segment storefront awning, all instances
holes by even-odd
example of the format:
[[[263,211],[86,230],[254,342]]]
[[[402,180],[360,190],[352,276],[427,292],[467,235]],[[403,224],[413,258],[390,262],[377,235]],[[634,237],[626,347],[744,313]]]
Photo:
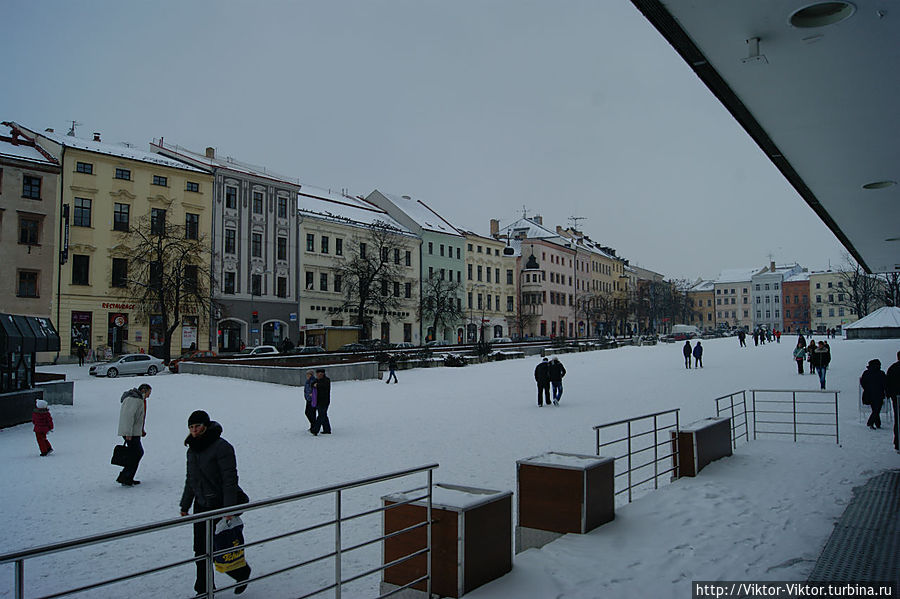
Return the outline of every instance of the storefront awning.
[[[13,315],[0,313],[0,354],[17,353],[29,353],[49,351],[57,351],[61,348],[58,334],[49,318],[19,315]]]

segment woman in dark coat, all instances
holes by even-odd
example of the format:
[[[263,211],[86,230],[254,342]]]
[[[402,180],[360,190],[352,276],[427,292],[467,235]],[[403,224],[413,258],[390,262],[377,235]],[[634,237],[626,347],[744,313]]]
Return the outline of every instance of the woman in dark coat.
[[[881,364],[879,359],[874,359],[869,361],[867,368],[862,375],[859,382],[863,390],[862,395],[862,400],[863,404],[869,405],[872,411],[867,423],[868,427],[873,429],[881,427],[880,413],[885,395],[887,382],[886,375],[881,369]]]
[[[188,425],[190,433],[184,443],[188,447],[185,485],[180,504],[182,516],[186,516],[192,505],[195,514],[249,502],[249,498],[238,485],[238,477],[234,448],[220,436],[223,430],[220,424],[211,420],[205,411],[197,410],[190,415]],[[195,556],[205,555],[206,551],[206,524],[202,521],[194,524],[193,545]],[[194,588],[198,594],[206,592],[206,569],[203,560],[197,562],[197,576]],[[225,572],[238,582],[250,578],[251,569],[248,564]],[[246,585],[235,587],[235,593],[240,594],[245,590]],[[226,516],[227,521],[233,516]]]

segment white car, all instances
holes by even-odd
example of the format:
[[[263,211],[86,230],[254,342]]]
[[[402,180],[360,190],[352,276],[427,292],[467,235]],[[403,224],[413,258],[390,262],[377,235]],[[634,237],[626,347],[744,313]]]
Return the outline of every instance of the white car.
[[[248,347],[240,351],[235,355],[240,356],[254,356],[264,354],[275,354],[279,353],[277,348],[271,345],[259,345],[261,346]]]
[[[90,375],[97,376],[105,376],[111,378],[115,378],[120,375],[131,374],[141,375],[146,374],[152,376],[158,373],[163,367],[163,360],[147,354],[139,354],[127,354],[108,362],[104,362],[91,366],[89,371]]]
[[[512,339],[509,337],[497,337],[493,339],[490,341],[493,343],[512,343]]]

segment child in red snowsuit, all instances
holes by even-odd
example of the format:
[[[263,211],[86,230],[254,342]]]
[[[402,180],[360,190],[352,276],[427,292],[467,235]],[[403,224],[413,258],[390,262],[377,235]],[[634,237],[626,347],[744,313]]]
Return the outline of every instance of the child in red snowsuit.
[[[37,441],[42,457],[46,456],[54,450],[47,439],[47,433],[53,430],[53,422],[52,417],[49,411],[47,402],[43,399],[39,399],[33,412],[32,419],[34,426],[34,430]]]

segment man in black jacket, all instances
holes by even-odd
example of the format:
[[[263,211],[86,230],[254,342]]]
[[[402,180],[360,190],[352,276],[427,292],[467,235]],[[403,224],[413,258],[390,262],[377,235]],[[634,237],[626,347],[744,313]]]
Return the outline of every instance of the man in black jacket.
[[[205,411],[197,410],[190,415],[188,422],[189,434],[184,443],[188,448],[185,486],[180,503],[181,515],[186,516],[192,505],[195,514],[249,502],[249,498],[238,485],[238,477],[234,448],[220,436],[223,430],[220,424],[211,420]],[[193,525],[193,548],[196,557],[206,554],[206,523],[201,521]],[[205,560],[196,561],[197,575],[194,589],[199,594],[207,592]],[[228,575],[238,582],[250,578],[251,568],[245,561],[242,566],[226,571]],[[245,590],[246,584],[235,587],[235,593],[240,594]],[[225,516],[226,520],[231,520],[232,516]]]
[[[552,387],[552,392],[553,404],[558,406],[563,392],[562,380],[566,373],[565,368],[556,356],[549,363],[548,369],[550,382]]]
[[[537,384],[538,396],[538,406],[542,407],[545,400],[548,407],[551,403],[550,394],[550,381],[549,364],[547,358],[543,358],[542,362],[537,365],[534,372],[534,377]]]
[[[900,452],[900,424],[898,424],[898,405],[900,398],[900,351],[897,352],[897,361],[889,367],[886,374],[887,384],[887,392],[892,403],[893,417],[893,444],[896,451]]]
[[[330,403],[330,398],[331,380],[325,375],[325,370],[320,368],[316,372],[316,379],[314,383],[316,391],[316,400],[317,404],[316,408],[317,414],[317,418],[310,431],[315,437],[321,429],[322,434],[331,434],[332,431],[330,422],[327,413]]]

